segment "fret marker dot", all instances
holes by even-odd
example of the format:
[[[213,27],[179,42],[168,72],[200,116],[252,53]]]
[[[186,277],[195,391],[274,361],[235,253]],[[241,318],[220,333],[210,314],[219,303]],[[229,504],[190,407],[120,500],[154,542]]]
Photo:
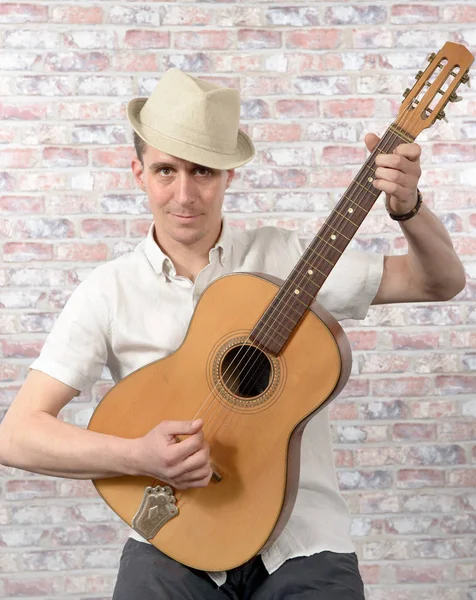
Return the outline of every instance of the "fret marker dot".
[[[330,236],[332,240],[336,240],[337,238],[338,237],[334,234],[333,234]]]
[[[295,289],[294,293],[297,295],[300,293],[299,289]]]
[[[369,182],[373,182],[373,178],[371,177],[369,177],[368,180]]]
[[[353,208],[349,208],[348,211],[348,213],[353,213]]]
[[[308,272],[309,275],[312,275],[313,274],[313,270],[309,269]]]

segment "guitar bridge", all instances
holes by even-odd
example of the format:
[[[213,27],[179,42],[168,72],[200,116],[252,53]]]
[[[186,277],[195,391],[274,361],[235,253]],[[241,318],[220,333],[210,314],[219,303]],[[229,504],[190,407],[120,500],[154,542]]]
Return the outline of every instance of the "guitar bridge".
[[[132,520],[132,527],[142,536],[148,540],[152,539],[163,526],[170,520],[177,515],[179,511],[176,505],[176,499],[170,486],[158,486],[154,487],[148,486],[145,490],[141,505]]]

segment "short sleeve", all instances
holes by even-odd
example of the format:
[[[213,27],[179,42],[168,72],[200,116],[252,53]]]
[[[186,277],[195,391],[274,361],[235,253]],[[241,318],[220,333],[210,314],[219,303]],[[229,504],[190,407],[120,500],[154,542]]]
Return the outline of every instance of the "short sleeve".
[[[38,358],[28,368],[41,371],[79,391],[89,391],[94,384],[101,376],[103,368],[107,361],[108,352],[109,316],[107,305],[98,288],[88,279],[80,284],[75,290],[65,305],[47,338]]]
[[[347,248],[344,252],[327,278],[322,288],[315,299],[338,320],[349,319],[364,319],[377,292],[382,278],[384,255],[358,251]],[[293,232],[290,241],[299,247],[302,255],[306,247],[300,240],[297,232]]]

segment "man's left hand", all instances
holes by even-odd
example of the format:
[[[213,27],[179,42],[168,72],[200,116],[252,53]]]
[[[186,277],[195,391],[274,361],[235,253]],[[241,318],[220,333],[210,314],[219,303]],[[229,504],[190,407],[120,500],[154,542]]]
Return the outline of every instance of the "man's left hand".
[[[376,169],[373,184],[375,188],[386,193],[388,210],[394,214],[401,215],[410,212],[415,206],[417,202],[417,188],[419,179],[421,175],[420,161],[421,147],[415,143],[407,143],[397,146],[392,154],[380,154],[375,158]],[[365,135],[365,144],[371,153],[380,140],[375,134],[369,133]]]

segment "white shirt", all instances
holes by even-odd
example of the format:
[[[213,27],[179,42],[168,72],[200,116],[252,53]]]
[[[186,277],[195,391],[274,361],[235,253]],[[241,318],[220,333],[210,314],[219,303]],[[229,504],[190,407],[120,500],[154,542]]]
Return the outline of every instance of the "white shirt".
[[[234,272],[262,272],[285,279],[304,252],[297,233],[271,226],[249,231],[232,230],[224,217],[221,237],[209,254],[210,262],[198,275],[194,284],[186,277],[178,276],[171,261],[154,241],[152,224],[146,238],[132,252],[99,266],[74,291],[52,329],[39,356],[29,367],[41,371],[80,391],[88,391],[101,376],[104,366],[108,367],[115,383],[143,366],[166,356],[177,349],[183,341],[198,298],[207,285],[219,276]],[[262,554],[262,561],[270,574],[287,559],[299,556],[306,556],[322,551],[355,552],[350,536],[350,516],[345,502],[339,491],[333,459],[327,408],[323,409],[307,424],[302,439],[300,481],[295,506],[285,528],[272,546]],[[383,269],[383,256],[348,250],[343,254],[318,294],[318,301],[338,319],[363,319],[378,289]],[[226,581],[226,572],[209,573],[218,586]],[[146,541],[133,530],[130,535],[140,541]]]

